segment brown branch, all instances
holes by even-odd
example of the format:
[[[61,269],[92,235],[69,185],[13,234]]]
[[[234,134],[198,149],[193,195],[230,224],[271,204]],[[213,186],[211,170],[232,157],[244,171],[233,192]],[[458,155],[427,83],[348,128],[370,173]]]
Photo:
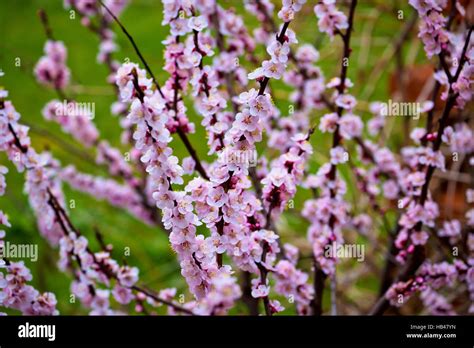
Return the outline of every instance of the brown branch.
[[[285,34],[287,30],[290,23],[291,22],[285,22],[280,32],[277,36],[277,41],[282,44],[283,44],[285,40]],[[258,95],[263,95],[270,79],[269,77],[265,77],[260,83],[260,87],[259,90]]]
[[[253,316],[259,316],[258,300],[254,298],[251,294],[252,289],[251,282],[251,273],[245,271],[243,272],[242,273],[242,286],[241,284],[242,292],[242,298],[241,296],[242,301],[246,304],[249,310],[249,314]]]
[[[433,121],[436,101],[441,88],[441,84],[436,80],[433,88],[431,100],[433,104],[433,108],[428,112],[428,116],[426,126],[426,134],[430,134],[433,126]],[[446,30],[449,30],[452,24],[455,17],[456,11],[456,0],[451,0],[451,9],[448,20],[446,26]],[[442,66],[444,59],[439,61],[437,67],[438,71]],[[425,136],[422,140],[422,145],[426,145],[428,141]]]
[[[344,94],[346,75],[347,77],[348,64],[348,60],[351,53],[350,42],[353,27],[353,23],[356,5],[357,5],[357,0],[352,0],[349,12],[348,27],[344,35],[340,31],[340,35],[343,41],[344,48],[343,49],[343,55],[341,63],[340,83],[337,89],[340,95]],[[316,264],[316,260],[314,260],[315,265],[314,270],[314,281],[315,297],[312,303],[313,307],[313,315],[321,315],[322,311],[322,299],[326,275],[322,276],[322,272]],[[334,132],[332,148],[338,147],[342,139],[339,130],[339,124]],[[332,164],[328,176],[328,180],[333,181],[336,179],[337,169],[336,165]],[[335,215],[331,215],[329,222],[330,229],[332,230],[336,221]],[[343,111],[343,107],[337,107],[337,114],[340,119]],[[330,194],[332,199],[337,194],[335,190],[331,189]]]
[[[211,20],[216,31],[216,40],[217,46],[220,52],[224,52],[226,51],[224,39],[223,35],[220,31],[219,22],[219,17],[217,5],[216,1],[216,6],[214,12],[211,16]],[[232,105],[233,111],[236,114],[239,110],[238,104],[234,101],[234,97],[236,94],[233,83],[234,77],[233,71],[228,73],[226,71],[224,74],[224,80],[225,78],[227,92]]]
[[[437,136],[433,145],[433,151],[436,152],[440,149],[442,142],[442,137],[451,111],[455,104],[458,94],[453,92],[452,84],[456,82],[466,61],[466,54],[472,32],[474,27],[470,27],[461,55],[461,59],[457,70],[449,87],[448,98],[442,115],[439,121]],[[422,246],[417,246],[401,275],[398,277],[398,281],[405,281],[414,275],[425,259],[425,248]],[[426,172],[424,185],[423,185],[418,203],[423,206],[428,197],[429,187],[431,179],[436,168],[433,166],[429,165]],[[383,295],[375,304],[370,313],[372,315],[382,315],[390,306],[389,302]],[[421,221],[414,226],[412,230],[421,231],[423,224]]]
[[[41,21],[46,35],[48,39],[54,41],[54,38],[53,33],[49,24],[48,18],[46,12],[45,13],[44,9],[39,9],[37,13],[40,18]]]
[[[164,299],[158,296],[151,291],[143,287],[142,287],[135,285],[131,287],[131,289],[143,294],[148,297],[158,302],[166,305],[178,311],[194,316],[196,316],[196,314],[190,310],[180,306],[170,301]]]

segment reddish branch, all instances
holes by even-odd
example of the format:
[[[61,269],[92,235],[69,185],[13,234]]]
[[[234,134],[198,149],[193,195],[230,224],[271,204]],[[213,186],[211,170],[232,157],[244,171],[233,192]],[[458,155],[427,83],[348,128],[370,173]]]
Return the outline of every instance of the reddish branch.
[[[351,53],[350,42],[353,25],[353,21],[357,0],[352,0],[349,12],[348,27],[345,33],[339,32],[340,35],[343,41],[344,49],[341,64],[340,83],[337,89],[339,94],[342,95],[345,89],[345,83],[349,62],[349,57]],[[316,260],[314,260],[314,287],[315,297],[312,304],[313,306],[313,315],[322,315],[322,299],[325,280],[327,276],[318,266]],[[342,139],[339,130],[339,125],[337,125],[333,138],[332,148],[336,148],[340,144]],[[337,169],[336,165],[332,164],[328,176],[328,180],[333,181],[336,179]],[[335,215],[331,215],[329,222],[330,228],[333,229],[336,219]],[[342,107],[338,107],[336,112],[339,118],[340,118],[344,109]],[[330,190],[331,198],[334,198],[336,194],[335,189]]]
[[[206,54],[199,46],[199,32],[195,30],[193,31],[194,35],[194,43],[196,51],[200,54],[201,54],[202,57],[199,64],[199,68],[202,72],[203,70],[203,58]],[[208,99],[210,96],[210,91],[211,87],[209,86],[207,73],[203,73],[202,80],[201,79],[202,86],[202,90]],[[221,147],[224,148],[224,138],[223,133],[221,133],[216,136],[219,140]],[[213,122],[217,122],[216,114],[212,114],[212,120]]]
[[[257,265],[260,271],[260,281],[265,287],[267,283],[267,275],[268,271],[264,265],[268,251],[268,245],[265,241],[262,246],[263,250],[262,255],[261,262],[257,263]],[[285,42],[285,35],[290,23],[291,22],[285,22],[282,27],[281,31],[277,36],[277,41],[282,44]],[[259,90],[258,95],[264,95],[267,86],[270,79],[271,78],[265,77],[260,81],[260,86]],[[268,295],[263,297],[263,301],[266,315],[272,316],[272,312],[270,307],[270,303]],[[270,228],[271,224],[271,218],[272,206],[270,206],[267,213],[266,229]]]
[[[468,32],[466,40],[461,54],[461,58],[457,69],[454,75],[448,75],[449,87],[447,101],[442,115],[439,122],[436,138],[433,144],[433,151],[435,152],[439,151],[442,143],[442,138],[450,113],[456,102],[458,95],[459,94],[454,92],[452,86],[457,80],[467,60],[466,54],[469,44],[472,32],[474,27],[471,26]],[[417,246],[414,251],[405,268],[399,276],[397,281],[406,281],[414,275],[425,259],[425,248],[422,246]],[[426,170],[425,178],[425,182],[422,188],[418,203],[423,207],[428,197],[428,195],[430,182],[436,168],[430,164]],[[384,295],[377,302],[371,310],[370,314],[375,315],[382,315],[391,305]],[[414,226],[412,230],[417,231],[421,231],[423,225],[421,221]],[[442,60],[445,58],[440,55],[440,59]]]
[[[433,104],[433,108],[428,112],[428,116],[426,126],[426,134],[430,134],[433,127],[433,122],[434,116],[435,106],[441,87],[440,82],[436,80],[432,93],[431,100]],[[456,12],[456,0],[451,0],[451,9],[446,26],[446,30],[449,30],[451,26],[455,16]],[[443,66],[444,56],[438,63],[437,70],[439,70]],[[428,141],[425,136],[422,140],[422,145],[426,145]],[[446,70],[449,72],[449,69]]]
[[[242,300],[248,307],[250,315],[259,315],[258,300],[251,295],[252,288],[251,283],[251,274],[245,270],[242,274]],[[234,76],[233,72],[223,72],[225,81],[227,93],[231,102],[234,114],[239,113],[239,105],[235,102],[234,98],[236,94],[233,82]],[[218,7],[216,2],[214,13],[210,16],[216,33],[216,40],[217,46],[220,52],[225,52],[226,50],[224,37],[220,31]],[[255,168],[251,167],[249,170],[249,174],[257,196],[262,201],[262,189]],[[224,225],[224,221],[219,221],[217,225],[217,231],[221,236],[223,233]],[[222,265],[222,255],[218,254],[217,257],[217,261],[218,265]],[[220,140],[222,147],[224,147],[223,139]],[[220,207],[219,213],[221,216],[222,212]],[[207,80],[205,80],[205,84],[207,85]],[[224,184],[226,188],[228,185]]]

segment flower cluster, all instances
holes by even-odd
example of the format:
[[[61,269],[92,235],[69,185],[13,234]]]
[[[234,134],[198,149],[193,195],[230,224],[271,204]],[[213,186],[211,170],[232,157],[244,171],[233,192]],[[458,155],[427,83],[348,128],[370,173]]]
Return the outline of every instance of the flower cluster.
[[[100,40],[97,62],[107,67],[108,79],[118,99],[112,106],[112,114],[120,117],[122,148],[115,148],[113,140],[103,140],[94,122],[95,110],[67,95],[71,93],[66,46],[60,41],[55,41],[44,10],[40,14],[48,40],[34,72],[39,83],[56,91],[59,100],[51,100],[42,110],[45,119],[56,123],[75,141],[67,147],[103,172],[84,173],[73,165],[62,166],[49,152],[36,153],[28,133],[5,90],[0,90],[0,149],[18,171],[26,175],[25,189],[41,233],[53,248],[59,248],[58,268],[72,276],[71,293],[93,315],[123,314],[127,311],[156,315],[164,304],[168,314],[224,315],[240,309],[239,300],[246,304],[251,314],[259,314],[261,303],[267,316],[294,308],[299,315],[323,314],[325,287],[330,281],[331,312],[338,312],[339,290],[349,279],[340,271],[350,264],[356,277],[367,269],[351,262],[340,265],[339,253],[331,249],[360,237],[374,245],[374,253],[386,248],[378,243],[388,241],[385,272],[374,313],[381,314],[389,305],[400,306],[417,292],[428,314],[454,314],[459,308],[444,295],[445,288],[464,283],[470,295],[474,299],[474,237],[470,228],[474,225],[474,209],[468,210],[465,216],[444,214],[436,194],[430,194],[431,180],[451,180],[451,173],[438,175],[437,170],[464,171],[467,161],[472,167],[474,147],[472,128],[462,111],[472,99],[474,49],[471,42],[472,27],[463,33],[455,15],[464,15],[459,3],[445,19],[447,0],[409,0],[421,18],[419,34],[428,57],[440,58],[432,100],[423,102],[421,111],[429,121],[406,132],[406,140],[399,153],[391,149],[383,103],[358,101],[352,80],[351,45],[357,1],[351,1],[347,15],[334,0],[319,0],[311,4],[320,33],[341,39],[343,47],[339,74],[326,77],[317,62],[328,58],[309,43],[299,44],[292,26],[307,0],[283,0],[280,9],[270,0],[244,0],[244,9],[262,25],[250,32],[240,13],[213,0],[161,0],[162,24],[169,31],[161,42],[164,47],[162,76],[155,75],[125,25],[117,18],[129,2],[125,0],[65,0],[63,6]],[[97,225],[94,230],[100,249],[94,249],[85,226],[76,227],[61,187],[62,183],[124,211],[143,223],[159,228],[166,234],[192,298],[188,303],[176,302],[177,288],[150,290],[139,284],[139,268],[115,261],[113,245],[105,243]],[[28,284],[33,277],[24,263],[0,259],[0,306],[30,314],[57,315],[55,296],[50,293],[41,294]],[[115,60],[115,23],[126,34],[142,63]],[[446,260],[433,257],[428,238],[435,239],[459,253]],[[0,195],[5,194],[5,167],[0,166]],[[320,149],[317,137],[331,139],[331,147]],[[193,148],[193,142],[206,138],[208,149]],[[7,215],[0,210],[0,225],[10,227]],[[468,205],[474,203],[474,190],[465,190]],[[360,118],[369,112],[374,115],[366,123]],[[178,158],[179,146],[183,145],[187,154]],[[257,48],[261,48],[267,58],[261,61]],[[301,216],[309,222],[301,232]],[[0,229],[0,248],[6,233]],[[273,93],[284,84],[284,93]],[[444,103],[437,103],[438,91]],[[164,73],[166,82],[159,84]]]
[[[113,206],[119,207],[128,211],[137,218],[147,223],[152,224],[152,218],[149,211],[144,208],[142,204],[142,199],[137,192],[127,185],[123,185],[112,179],[97,177],[91,175],[78,172],[74,166],[70,165],[61,170],[58,174],[62,181],[67,183],[73,188],[77,190],[91,195],[100,200],[106,200]]]
[[[61,240],[60,245],[60,258],[58,262],[59,267],[63,270],[70,269],[75,269],[75,279],[71,285],[72,294],[79,299],[84,306],[92,309],[90,315],[108,315],[121,313],[111,309],[110,296],[111,294],[119,304],[129,304],[135,297],[131,289],[138,282],[138,269],[135,267],[123,266],[119,266],[116,261],[111,258],[110,251],[102,251],[94,253],[90,250],[87,239],[73,231],[68,231]],[[111,280],[116,280],[115,285],[111,291]]]
[[[469,154],[474,152],[474,136],[473,132],[466,123],[458,123],[453,127],[449,126],[445,129],[443,134],[442,139],[450,148],[451,152],[461,154]]]
[[[55,295],[50,292],[40,293],[32,286],[27,284],[33,279],[30,271],[25,265],[23,261],[17,262],[8,262],[3,265],[0,263],[0,307],[12,309],[20,311],[24,315],[55,315],[59,314],[56,308],[57,301]],[[5,274],[1,272],[4,268]],[[0,239],[0,243],[4,241]]]
[[[317,265],[326,275],[334,274],[337,261],[334,254],[329,255],[325,252],[327,247],[334,243],[343,244],[342,228],[349,223],[348,211],[350,206],[345,202],[346,184],[340,177],[337,166],[348,161],[349,155],[340,142],[343,138],[349,140],[361,135],[363,126],[362,120],[351,112],[356,105],[356,99],[346,91],[353,85],[343,72],[341,78],[334,77],[325,87],[334,89],[332,96],[335,112],[324,115],[320,120],[319,129],[323,132],[333,133],[333,145],[330,151],[329,162],[322,165],[316,175],[307,176],[305,185],[314,190],[319,190],[317,197],[306,201],[302,213],[311,223],[308,233],[308,239],[312,245],[313,255]],[[345,22],[347,18],[334,7],[334,1],[325,1],[315,6],[315,12],[319,19],[320,30],[327,32],[331,37],[334,33],[334,29],[330,30],[324,26],[324,19],[340,16]],[[350,30],[345,34],[350,36]]]
[[[466,59],[467,63],[460,70],[456,81],[453,82],[452,87],[453,91],[457,94],[456,102],[457,108],[464,108],[472,99],[474,94],[473,90],[472,81],[474,77],[474,45],[472,41],[467,44],[469,45],[467,51],[463,57],[462,46],[462,41],[467,39],[461,34],[455,38],[457,43],[451,48],[452,56],[451,62],[453,74],[457,74],[458,62],[459,59]],[[445,92],[441,97],[447,97]]]
[[[466,37],[461,33],[453,33],[448,30],[449,25],[449,20],[443,16],[443,9],[445,9],[447,4],[447,0],[438,0],[434,1],[420,0],[410,0],[409,2],[417,11],[421,19],[419,35],[423,42],[426,54],[430,58],[438,54],[444,63],[443,70],[437,71],[434,75],[435,79],[442,85],[447,87],[441,97],[446,100],[451,90],[457,94],[456,100],[458,107],[463,108],[472,98],[472,80],[474,72],[474,48],[472,42],[467,42],[467,51],[463,53]],[[465,59],[469,62],[464,67],[458,63]],[[452,80],[455,75],[457,80]]]
[[[296,259],[291,260],[280,260],[275,266],[274,275],[276,284],[275,285],[275,291],[280,294],[284,295],[288,298],[292,299],[297,305],[297,310],[300,315],[308,315],[310,312],[310,303],[314,296],[313,292],[314,292],[313,288],[308,284],[309,275],[296,268]],[[286,250],[290,250],[295,247],[288,244],[284,246]]]
[[[276,159],[271,164],[271,169],[267,176],[262,180],[263,188],[263,199],[266,210],[271,212],[276,211],[280,212],[284,210],[286,205],[291,198],[293,198],[296,192],[296,186],[302,183],[304,175],[306,161],[313,152],[312,147],[309,142],[309,135],[304,135],[300,133],[294,136],[291,140],[292,144],[288,151]]]
[[[2,101],[0,111],[0,151],[6,152],[10,160],[16,167],[20,173],[26,170],[26,179],[25,190],[28,195],[30,203],[36,215],[41,217],[38,221],[38,226],[42,234],[53,244],[57,244],[61,236],[60,227],[55,219],[55,215],[48,202],[49,196],[49,192],[51,192],[61,199],[62,195],[59,181],[55,177],[57,169],[59,165],[48,153],[38,154],[34,149],[30,147],[30,139],[28,135],[28,127],[21,125],[18,121],[20,116],[16,111],[13,105],[10,101]]]
[[[331,38],[337,33],[348,28],[348,23],[346,15],[343,12],[339,11],[335,5],[336,1],[334,0],[322,0],[314,7],[314,11],[318,19],[318,27],[320,31],[328,34]]]
[[[466,270],[466,265],[460,261],[456,261],[453,265],[446,262],[437,263],[433,264],[428,262],[422,265],[415,277],[408,280],[398,282],[392,285],[385,295],[392,305],[396,306],[400,306],[406,302],[415,292],[422,292],[422,298],[433,308],[433,312],[439,311],[444,307],[446,311],[449,311],[444,302],[439,300],[433,293],[434,290],[447,286],[453,286],[458,278],[461,279],[465,276]]]
[[[109,11],[104,10],[96,0],[91,1],[65,0],[64,5],[66,9],[72,9],[77,11],[81,17],[81,24],[89,29],[96,34],[100,41],[99,48],[99,52],[97,58],[98,62],[106,65],[110,73],[107,80],[111,85],[115,86],[115,74],[120,65],[118,61],[113,59],[113,54],[118,48],[115,42],[115,33],[112,31],[111,26],[114,20],[110,13],[117,17],[123,12],[129,1],[127,0],[107,0],[102,1]],[[112,114],[123,116],[120,124],[124,129],[122,136],[123,143],[131,144],[131,126],[125,117],[127,113],[127,105],[119,100],[112,104],[111,110]]]
[[[290,49],[289,45],[297,42],[295,35],[288,27],[289,22],[285,22],[279,34],[269,42],[267,50],[272,59],[263,61],[261,66],[248,75],[249,79],[255,79],[260,82],[260,88],[258,91],[254,89],[241,93],[238,100],[241,105],[241,111],[236,115],[231,127],[226,134],[227,141],[232,144],[238,149],[253,150],[254,144],[262,140],[262,133],[264,125],[272,116],[275,112],[275,108],[272,103],[269,95],[265,93],[265,88],[271,78],[276,79],[280,79],[286,68]],[[290,11],[297,11],[297,7]]]
[[[63,42],[59,41],[48,40],[45,45],[44,50],[45,55],[38,62],[35,67],[34,72],[37,79],[40,83],[60,90],[69,84],[70,76],[70,71],[65,64],[67,53]]]
[[[100,39],[99,50],[97,58],[98,62],[107,64],[113,67],[117,67],[117,62],[113,61],[111,57],[112,53],[117,50],[117,46],[114,40],[115,36],[114,32],[109,28],[110,24],[113,20],[112,16],[106,11],[101,8],[100,3],[96,0],[64,0],[64,5],[66,9],[73,9],[77,11],[81,17],[81,24],[95,32],[97,32]],[[115,16],[119,16],[128,4],[129,0],[104,0],[104,4]]]
[[[436,219],[440,214],[438,205],[428,193],[428,186],[434,169],[446,170],[446,160],[441,149],[442,142],[446,143],[454,153],[470,154],[473,150],[472,141],[472,131],[462,123],[446,127],[446,114],[456,101],[458,107],[463,107],[466,101],[471,99],[470,92],[464,95],[456,86],[464,83],[465,75],[470,76],[472,69],[472,60],[465,56],[470,44],[469,39],[472,32],[471,27],[461,52],[456,52],[443,44],[438,50],[427,50],[427,55],[438,54],[443,70],[434,74],[440,85],[447,85],[447,91],[441,95],[443,99],[451,98],[447,104],[437,133],[430,133],[430,129],[415,128],[411,133],[411,137],[418,146],[407,146],[402,149],[402,157],[408,168],[404,173],[404,178],[400,181],[400,189],[405,195],[399,202],[399,207],[406,209],[399,221],[400,230],[395,242],[396,247],[400,250],[396,258],[399,262],[404,263],[410,254],[416,252],[417,247],[423,247],[427,242],[429,235],[426,229],[435,227]],[[427,15],[435,18],[442,17],[441,12],[445,2],[411,2],[416,8],[422,17]],[[449,237],[451,242],[455,242],[459,229],[456,222],[447,221],[437,235],[441,237]],[[447,52],[454,58],[457,53],[460,57],[460,64],[453,64],[452,69],[445,66]],[[425,111],[430,112],[434,105],[433,101]],[[421,25],[420,31],[423,35],[425,26]]]
[[[231,117],[230,113],[224,111],[227,106],[226,100],[218,88],[220,84],[219,75],[210,65],[203,66],[203,61],[204,57],[214,55],[214,51],[210,50],[212,39],[205,30],[208,26],[208,19],[202,15],[197,17],[191,17],[188,24],[191,28],[194,35],[187,38],[185,52],[189,62],[193,62],[190,82],[192,89],[192,94],[196,97],[195,104],[196,109],[203,118],[201,123],[205,128],[209,136],[208,143],[210,149],[208,154],[210,155],[220,151],[224,146],[224,134],[228,128],[227,124],[231,122]],[[211,11],[210,16],[214,15]]]
[[[64,207],[60,184],[59,163],[46,153],[38,155],[31,146],[26,127],[18,123],[20,116],[15,110],[11,102],[2,100],[0,110],[1,150],[5,151],[20,172],[27,168],[25,190],[29,194],[30,204],[38,216],[38,228],[53,246],[59,244],[60,254],[59,265],[61,269],[66,270],[71,269],[75,270],[75,280],[72,284],[72,293],[80,299],[85,306],[92,309],[91,314],[115,314],[110,308],[109,295],[113,293],[119,303],[127,303],[135,297],[132,293],[132,288],[138,280],[138,269],[134,267],[120,266],[110,256],[110,251],[104,251],[93,253],[88,246],[88,241],[72,224]],[[12,308],[24,309],[27,314],[54,314],[56,301],[54,295],[47,293],[40,295],[30,287],[23,284],[31,279],[31,275],[21,262],[7,267],[12,275],[6,277],[7,281],[13,278],[13,283],[21,288],[14,288],[14,297],[23,294],[32,308],[26,307],[9,295],[10,287],[6,286],[8,299],[12,301],[6,305]],[[108,289],[111,285],[111,280],[116,280],[116,285],[113,292]],[[106,285],[106,289],[98,287],[98,284]],[[2,222],[8,222],[2,216]]]
[[[318,263],[320,268],[327,274],[333,274],[338,261],[332,253],[328,258],[325,252],[328,245],[335,244],[343,244],[342,230],[343,226],[348,222],[347,212],[349,207],[343,198],[346,188],[345,182],[338,177],[334,183],[327,180],[327,175],[330,169],[330,164],[325,164],[312,179],[315,182],[307,184],[321,189],[322,193],[320,198],[308,200],[305,203],[302,215],[310,221],[311,225],[308,231],[308,239],[312,245],[313,256]],[[330,193],[330,185],[335,193],[333,197]]]
[[[83,144],[87,147],[91,147],[97,143],[99,137],[99,133],[96,127],[91,121],[92,115],[85,110],[81,110],[76,102],[67,102],[66,106],[63,102],[56,100],[52,100],[44,107],[42,112],[45,119],[51,121],[53,121],[59,124],[64,132],[71,135],[79,142]],[[75,112],[76,108],[79,112]]]
[[[443,15],[443,10],[447,4],[447,0],[409,0],[410,5],[416,9],[421,19],[419,35],[423,42],[426,54],[430,58],[435,55],[438,55],[444,48],[445,50],[449,40],[447,31],[445,29],[446,19]]]
[[[163,223],[166,228],[171,230],[170,241],[173,248],[177,253],[179,257],[183,275],[186,279],[192,293],[199,299],[205,301],[205,296],[215,288],[214,281],[219,282],[220,277],[228,277],[234,279],[229,268],[219,268],[216,262],[216,242],[220,239],[213,237],[205,238],[201,235],[196,235],[196,226],[201,225],[200,221],[195,213],[191,198],[194,191],[189,196],[187,191],[178,191],[172,190],[172,184],[183,184],[182,176],[183,170],[178,164],[178,159],[171,155],[172,151],[167,145],[170,140],[170,133],[166,126],[168,118],[167,109],[163,100],[156,91],[150,89],[151,82],[145,78],[145,72],[132,63],[121,66],[118,72],[117,83],[125,100],[131,102],[131,111],[127,117],[138,126],[134,136],[136,149],[142,153],[141,159],[151,177],[153,188],[153,197],[158,208],[163,210]],[[142,88],[136,89],[135,84]],[[227,275],[218,275],[223,272]]]
[[[56,298],[54,294],[49,292],[41,294],[33,287],[27,283],[33,279],[30,271],[26,266],[23,261],[17,262],[12,262],[3,258],[0,261],[0,307],[8,308],[20,311],[23,315],[54,315],[58,314],[56,307]],[[4,194],[6,186],[5,175],[9,170],[5,167],[0,165],[0,195]],[[6,214],[0,210],[0,226],[11,227],[11,225]],[[4,239],[6,235],[4,230],[0,228],[0,250],[4,249]]]
[[[62,171],[62,178],[76,189],[80,189],[92,195],[102,192],[98,196],[98,198],[109,198],[109,202],[117,206],[125,207],[133,212],[134,215],[145,219],[145,221],[150,222],[150,213],[144,210],[150,210],[149,206],[148,197],[136,198],[137,194],[142,196],[147,194],[143,193],[138,181],[133,174],[132,168],[124,159],[119,150],[113,147],[106,141],[99,138],[99,132],[93,122],[95,111],[95,106],[91,106],[87,103],[81,103],[67,99],[62,101],[56,100],[50,101],[43,109],[43,115],[46,120],[53,121],[59,124],[64,132],[69,134],[79,142],[88,148],[95,148],[97,153],[96,163],[106,165],[110,174],[116,176],[120,177],[126,181],[128,187],[123,186],[113,197],[110,185],[107,185],[97,192],[97,185],[91,185],[92,181],[99,185],[101,180],[92,180],[92,177],[88,177],[87,184],[82,180],[78,180],[71,171]],[[59,96],[64,96],[63,88],[67,86],[55,87]],[[105,181],[118,189],[119,185],[112,181]],[[60,52],[65,56],[67,51],[63,45]],[[71,178],[64,177],[67,173],[72,174]]]

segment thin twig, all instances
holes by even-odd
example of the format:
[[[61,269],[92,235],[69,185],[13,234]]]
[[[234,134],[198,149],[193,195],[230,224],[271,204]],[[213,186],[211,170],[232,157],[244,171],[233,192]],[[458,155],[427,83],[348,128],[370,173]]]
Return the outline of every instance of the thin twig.
[[[166,102],[167,99],[162,90],[151,69],[141,53],[133,38],[120,21],[101,0],[98,0],[100,4],[104,7],[114,20],[119,26],[130,42],[134,48],[139,58],[145,67],[145,68],[151,77],[154,84],[161,96]],[[177,132],[179,137],[183,142],[186,148],[190,155],[196,163],[196,169],[199,173],[204,179],[209,180],[209,178],[195,150],[191,144],[186,134],[182,130],[178,125]],[[169,103],[165,103],[166,107],[169,108]]]
[[[131,35],[111,10],[104,4],[102,0],[97,0],[105,9],[119,26],[130,42],[139,58],[145,67],[145,68],[151,77],[154,84],[163,99],[166,99],[164,94],[159,84],[154,75],[147,62],[144,58],[133,38]]]
[[[341,64],[340,83],[337,89],[340,96],[344,93],[347,74],[349,57],[351,53],[350,42],[353,26],[354,15],[357,4],[357,0],[352,0],[349,12],[348,27],[345,34],[340,33],[344,46]],[[315,297],[313,301],[313,315],[322,315],[322,298],[326,276],[322,270],[317,265],[316,259],[314,261],[314,283]],[[332,148],[336,148],[340,143],[342,139],[339,130],[339,124],[334,132]],[[337,169],[336,165],[332,164],[328,176],[328,180],[333,182],[336,179]],[[336,220],[335,216],[331,214],[329,221],[329,226],[332,231]],[[338,107],[336,111],[339,119],[341,116],[343,111],[343,107]],[[337,192],[333,189],[331,189],[330,193],[332,200],[335,196]]]

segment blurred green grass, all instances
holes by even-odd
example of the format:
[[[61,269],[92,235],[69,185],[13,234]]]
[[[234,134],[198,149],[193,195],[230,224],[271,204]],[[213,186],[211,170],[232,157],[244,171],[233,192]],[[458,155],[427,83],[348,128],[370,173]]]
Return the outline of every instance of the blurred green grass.
[[[68,65],[72,72],[73,89],[81,93],[67,92],[78,100],[95,103],[96,113],[95,122],[103,138],[125,151],[119,140],[120,128],[117,119],[110,114],[110,106],[116,99],[113,89],[106,82],[107,68],[97,63],[98,38],[80,24],[79,17],[72,19],[59,0],[1,0],[0,5],[0,68],[6,73],[0,82],[9,92],[9,97],[25,122],[46,129],[65,141],[79,147],[71,138],[61,132],[59,127],[42,119],[41,110],[48,101],[56,97],[55,93],[37,84],[32,74],[33,67],[43,52],[45,36],[36,12],[42,7],[47,13],[56,39],[64,41],[68,49]],[[99,227],[107,243],[114,244],[113,256],[121,263],[124,248],[129,247],[132,252],[126,263],[139,266],[141,280],[151,288],[178,287],[178,293],[186,293],[186,299],[191,299],[165,234],[138,221],[123,211],[91,197],[72,190],[64,184],[67,200],[75,199],[76,208],[70,210],[73,221],[96,248],[93,226]],[[85,313],[78,303],[69,303],[70,276],[57,271],[57,251],[51,249],[38,234],[34,218],[23,191],[24,177],[7,164],[10,169],[7,179],[7,191],[5,196],[0,198],[0,206],[10,217],[13,228],[7,231],[8,240],[19,243],[39,243],[39,262],[29,264],[34,276],[33,283],[40,291],[53,291],[58,297],[58,308],[62,314],[81,314]],[[379,16],[374,8],[384,8],[386,1],[362,1],[357,8],[353,38],[353,50],[349,68],[349,76],[355,84],[352,92],[357,98],[368,84],[374,84],[374,92],[369,101],[386,100],[389,74],[393,69],[393,64],[387,66],[377,81],[368,80],[371,73],[406,21],[397,19],[397,13],[393,10]],[[123,23],[134,37],[160,82],[166,81],[168,75],[162,70],[163,58],[163,43],[169,30],[161,25],[162,11],[161,1],[133,0],[121,17]],[[304,10],[291,25],[301,43],[316,43],[322,58],[318,63],[327,78],[338,76],[341,46],[338,37],[332,42],[318,32],[316,19],[312,10],[315,0],[308,0]],[[63,165],[74,164],[80,171],[103,176],[104,171],[90,165],[47,137],[31,132],[34,147],[39,151],[50,149]],[[308,192],[300,191],[295,198],[295,209],[285,214],[279,224],[283,241],[305,240],[307,224],[296,212],[310,196]],[[314,172],[327,157],[330,137],[319,133],[312,139],[316,154],[310,159],[310,171]],[[207,147],[200,124],[200,116],[195,114],[191,100],[187,100],[190,120],[196,124],[197,132],[189,137],[201,157],[206,159]],[[284,117],[290,103],[286,99],[291,90],[280,81],[271,83],[272,89],[278,92],[273,96]],[[114,26],[120,51],[114,56],[119,60],[129,59],[138,62],[134,51],[122,33]],[[239,1],[222,1],[224,7],[234,6],[253,30],[259,25],[256,19],[245,12]],[[181,159],[187,155],[181,142],[173,141],[175,152]],[[362,44],[362,35],[372,26],[372,45]],[[363,287],[376,288],[376,274],[361,282]],[[348,200],[357,204],[359,198],[353,187],[349,187]],[[395,135],[388,140],[391,145],[398,144],[399,124],[395,128]],[[353,180],[349,168],[342,168],[342,173],[347,180]],[[254,52],[262,59],[267,55],[262,46]],[[312,118],[314,123],[325,110],[313,112]],[[259,146],[259,153],[272,154],[271,150]],[[0,153],[1,164],[7,163],[6,157]],[[405,7],[406,20],[412,10]],[[421,51],[415,56],[424,57]],[[283,298],[282,304],[290,307]],[[20,58],[20,66],[15,64]]]

